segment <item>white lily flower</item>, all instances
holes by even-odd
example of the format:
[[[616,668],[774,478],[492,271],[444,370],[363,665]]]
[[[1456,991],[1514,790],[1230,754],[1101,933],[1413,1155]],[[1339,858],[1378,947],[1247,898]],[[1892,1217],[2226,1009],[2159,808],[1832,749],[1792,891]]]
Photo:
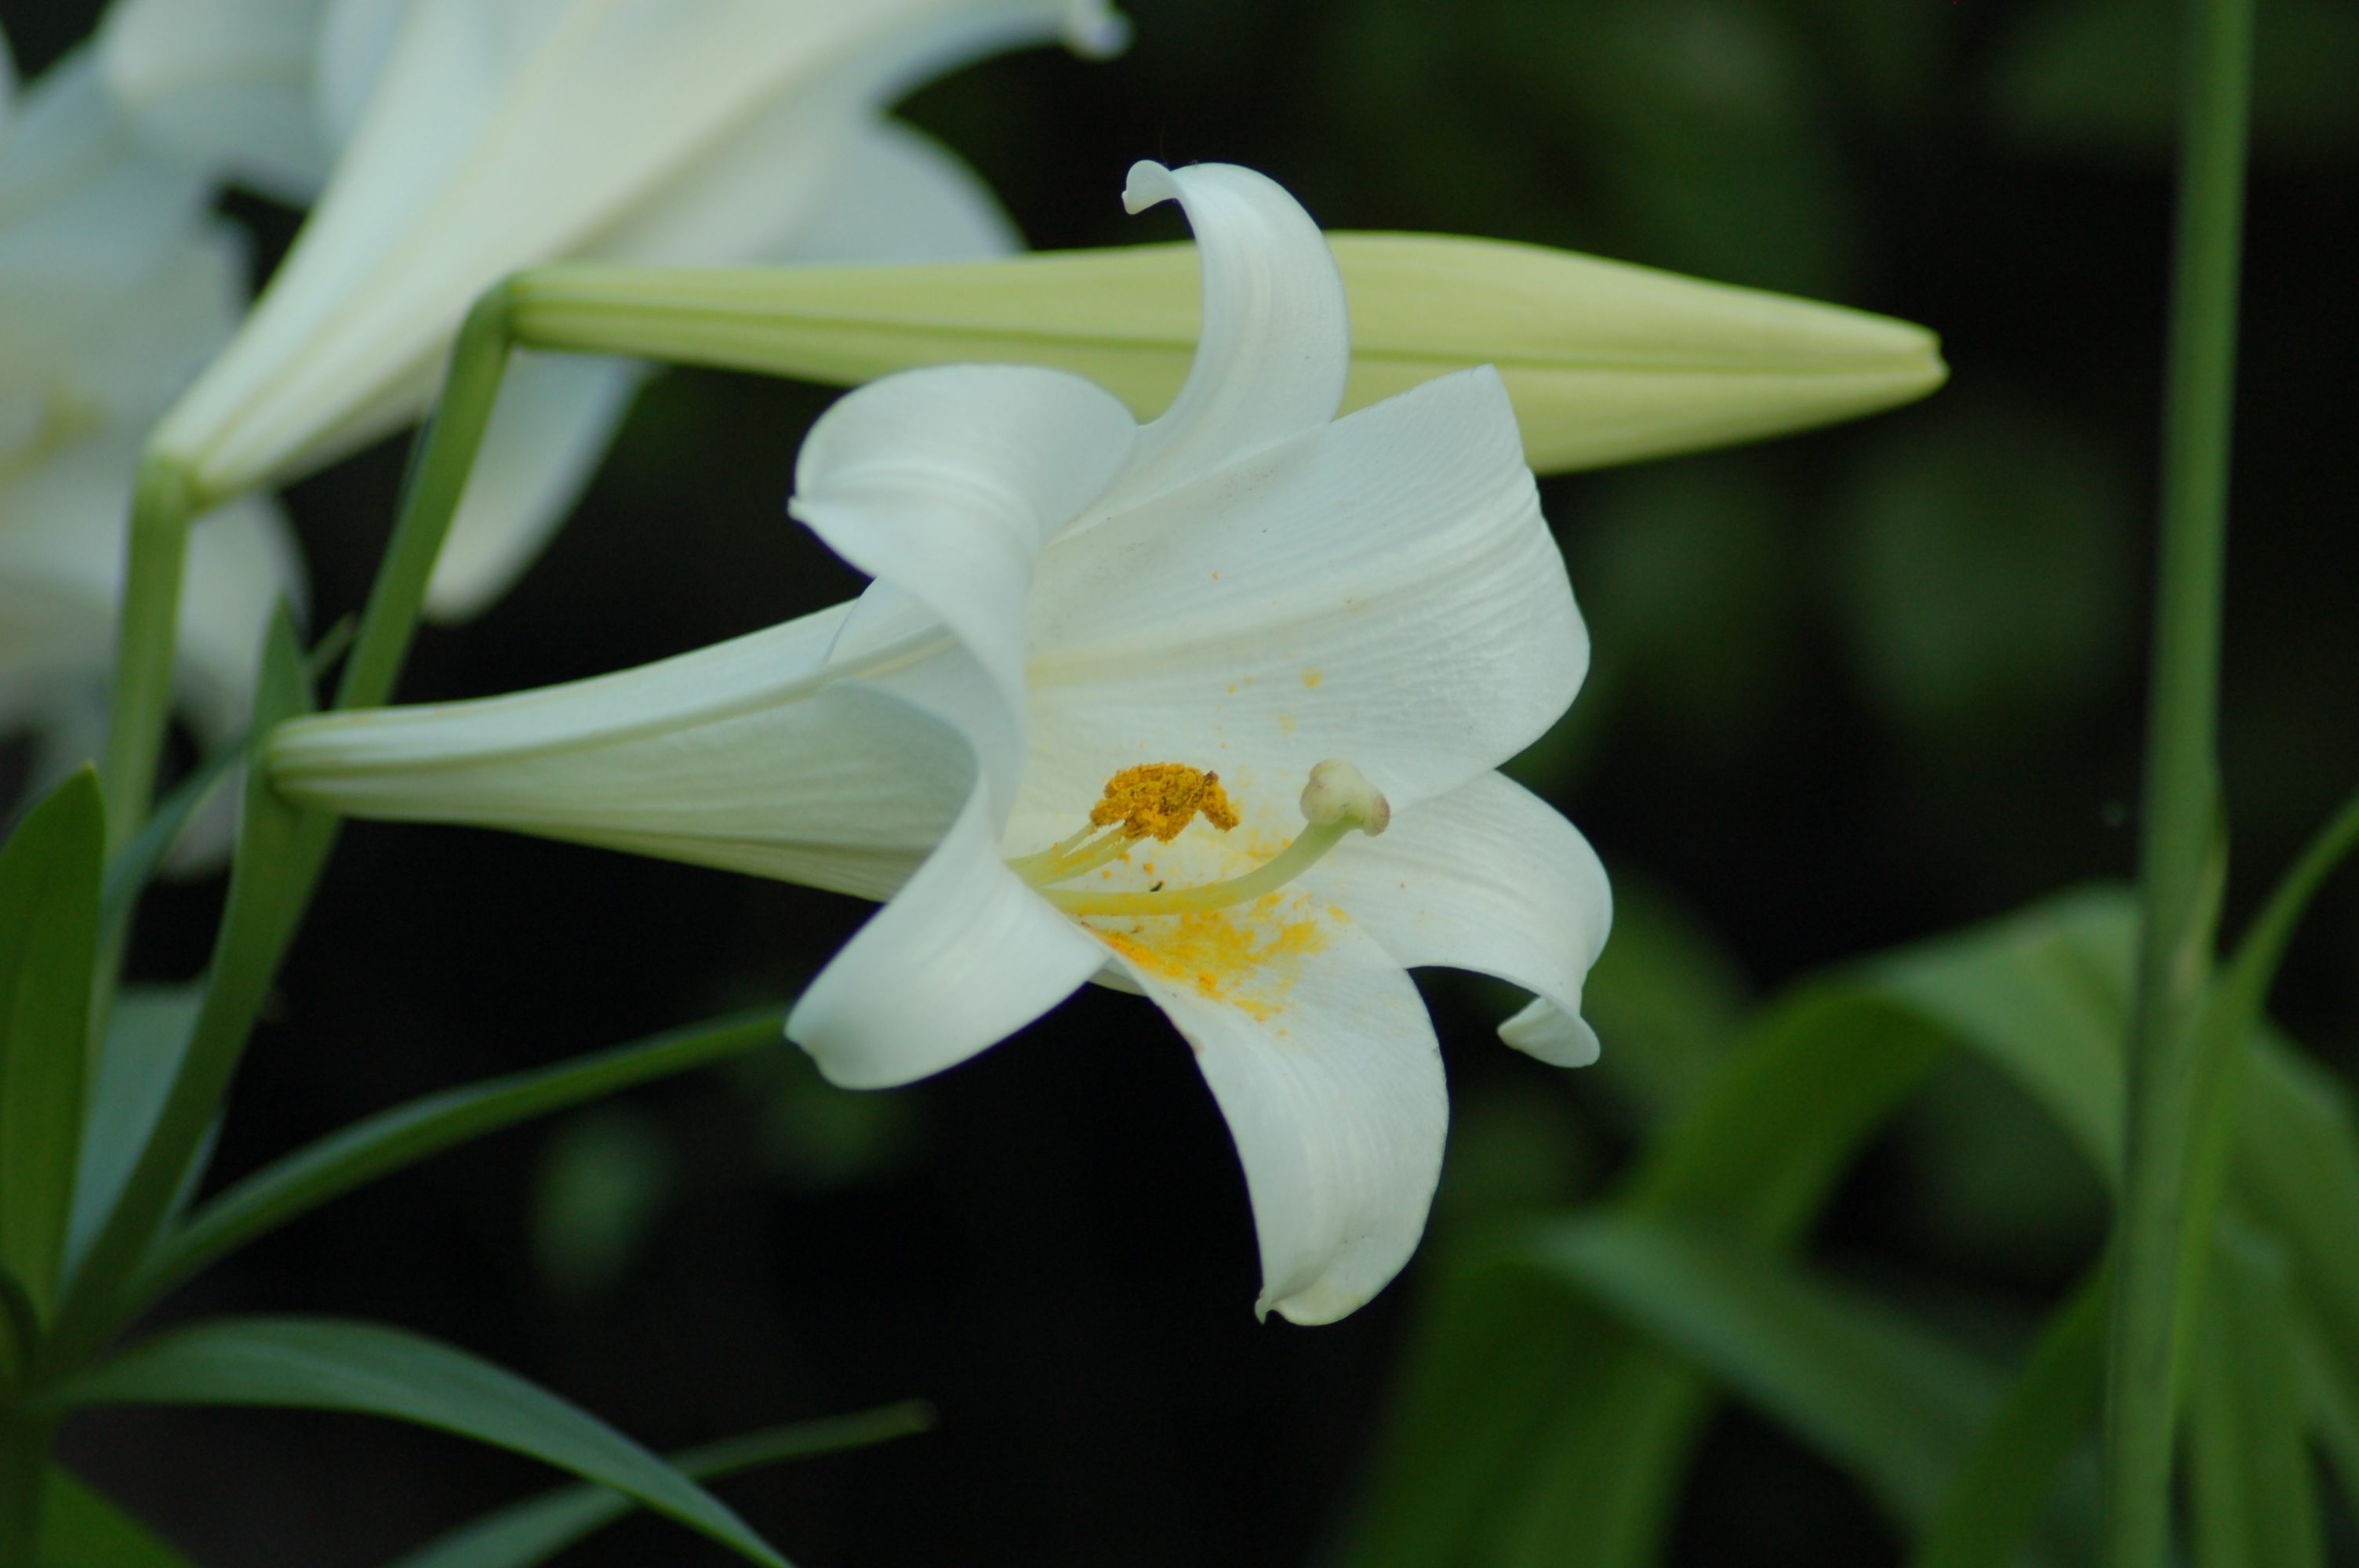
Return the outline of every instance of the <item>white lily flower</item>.
[[[103,732],[135,466],[145,430],[234,329],[243,256],[234,232],[206,217],[203,177],[144,151],[107,100],[91,58],[77,52],[48,72],[16,103],[0,92],[0,730],[31,731],[36,741],[29,786],[38,792],[93,755]],[[273,504],[255,498],[216,511],[193,531],[182,596],[178,683],[181,711],[203,746],[224,744],[243,730],[268,617],[280,595],[299,593],[300,576],[289,533]]]
[[[1266,1309],[1310,1324],[1351,1313],[1397,1273],[1419,1237],[1442,1157],[1447,1100],[1433,1029],[1405,968],[1437,963],[1496,974],[1537,994],[1501,1033],[1543,1060],[1578,1065],[1597,1054],[1579,998],[1611,918],[1605,876],[1585,841],[1557,812],[1494,771],[1565,710],[1585,673],[1588,643],[1498,376],[1486,367],[1442,377],[1338,421],[1350,353],[1342,283],[1321,233],[1283,190],[1244,168],[1136,167],[1126,202],[1182,201],[1202,248],[1204,330],[1195,367],[1172,409],[1146,427],[1093,384],[1046,368],[967,365],[907,372],[850,394],[817,423],[800,455],[792,513],[876,581],[854,602],[682,657],[586,682],[476,702],[309,719],[281,728],[268,752],[274,781],[292,797],[360,816],[486,824],[787,878],[887,901],[807,989],[787,1027],[838,1084],[885,1087],[935,1074],[1020,1029],[1093,976],[1151,996],[1186,1036],[1236,1139],[1257,1220]]]
[[[187,465],[197,495],[216,500],[291,478],[416,419],[430,401],[455,328],[478,293],[517,266],[564,256],[697,265],[751,261],[935,261],[1002,254],[1018,242],[987,189],[947,150],[881,115],[880,106],[929,76],[991,51],[1059,36],[1089,53],[1119,48],[1124,27],[1101,0],[129,0],[111,16],[103,46],[110,80],[165,142],[226,164],[266,189],[298,196],[336,154],[316,209],[244,330],[156,432],[155,448]],[[484,608],[528,564],[573,503],[627,408],[643,368],[625,360],[529,357],[504,389],[476,470],[429,590],[429,613],[457,618]]]

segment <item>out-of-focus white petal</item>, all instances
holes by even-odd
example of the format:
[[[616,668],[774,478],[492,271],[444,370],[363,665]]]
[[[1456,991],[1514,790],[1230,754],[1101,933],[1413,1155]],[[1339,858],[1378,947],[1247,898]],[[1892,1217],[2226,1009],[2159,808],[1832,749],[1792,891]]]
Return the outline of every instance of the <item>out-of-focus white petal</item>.
[[[788,243],[765,259],[805,265],[955,261],[1010,254],[1024,247],[1022,238],[984,180],[955,154],[919,130],[893,118],[876,118],[863,124],[842,145],[824,189]]]
[[[836,404],[813,426],[799,458],[791,512],[850,563],[916,600],[949,628],[990,676],[1020,735],[1024,711],[1026,611],[1040,548],[1113,478],[1127,455],[1136,427],[1114,397],[1079,377],[1031,367],[961,365],[906,373],[859,389]]]
[[[1292,801],[1311,766],[1330,756],[1348,757],[1401,809],[1454,788],[1523,749],[1565,709],[1586,671],[1587,643],[1557,548],[1543,522],[1504,390],[1484,367],[1437,380],[1280,447],[1208,474],[1051,546],[1033,607],[1028,679],[1036,738],[1027,800],[1086,804],[1111,771],[1140,762],[1172,760],[1218,769],[1245,810],[1259,799],[1284,809],[1283,831],[1295,831]]]
[[[313,64],[313,99],[316,120],[324,139],[339,151],[348,143],[360,122],[391,55],[412,0],[326,0],[316,37]]]
[[[512,362],[429,587],[425,612],[440,622],[463,621],[480,612],[507,590],[541,550],[575,505],[647,373],[642,362],[604,357],[518,352]]]
[[[1437,1045],[1423,1003],[1400,967],[1349,919],[1317,901],[1282,894],[1280,910],[1251,923],[1223,914],[1136,922],[1097,921],[1126,974],[1166,1011],[1187,1039],[1228,1123],[1246,1173],[1265,1277],[1259,1307],[1307,1325],[1334,1321],[1362,1305],[1397,1272],[1416,1247],[1440,1173],[1447,1120],[1446,1089]]]
[[[485,825],[771,876],[880,899],[897,888],[949,827],[975,781],[973,746],[962,733],[859,680],[835,678],[821,666],[848,606],[650,665],[491,700],[315,717],[282,726],[269,749],[273,781],[290,796],[356,816]]]
[[[809,987],[788,1019],[787,1033],[810,1052],[830,1080],[848,1087],[886,1087],[921,1078],[964,1060],[1035,1020],[1081,986],[1105,959],[1099,945],[1036,895],[1002,860],[986,792],[978,782],[959,818],[924,865],[835,957]]]
[[[1187,381],[1170,408],[1142,431],[1129,468],[1101,503],[1107,510],[1135,505],[1162,490],[1328,423],[1340,406],[1351,360],[1343,286],[1322,232],[1288,192],[1260,174],[1234,165],[1197,165],[1173,171],[1148,160],[1133,165],[1123,200],[1132,213],[1166,200],[1179,200],[1196,236],[1203,288],[1202,330]]]
[[[474,0],[413,0],[364,112],[310,221],[238,340],[158,430],[159,447],[191,460],[201,491],[228,494],[301,465],[325,434],[343,427],[387,385],[435,363],[468,303],[489,283],[522,264],[617,245],[635,255],[679,223],[637,224],[633,214],[662,211],[705,183],[706,160],[741,167],[756,183],[716,232],[734,243],[793,226],[771,206],[779,172],[757,154],[778,147],[772,130],[832,102],[847,127],[867,101],[925,70],[1060,29],[1066,9],[1037,0],[875,0],[860,6],[777,6],[773,0],[556,0],[528,7],[484,7]],[[699,199],[694,211],[718,224],[730,210]],[[745,260],[744,254],[704,254],[697,261]]]
[[[1582,984],[1611,927],[1612,902],[1604,871],[1583,837],[1553,808],[1503,775],[1486,773],[1449,793],[1397,814],[1383,837],[1350,838],[1303,877],[1303,886],[1350,911],[1399,966],[1448,966],[1489,974],[1536,992],[1556,1016],[1535,1014],[1506,1036],[1509,1043],[1557,1065],[1584,1065],[1598,1055],[1595,1037],[1579,1017]]]
[[[153,146],[288,202],[308,202],[324,181],[333,155],[313,109],[312,64],[324,0],[122,0],[108,14],[100,35],[100,54],[107,84]]]

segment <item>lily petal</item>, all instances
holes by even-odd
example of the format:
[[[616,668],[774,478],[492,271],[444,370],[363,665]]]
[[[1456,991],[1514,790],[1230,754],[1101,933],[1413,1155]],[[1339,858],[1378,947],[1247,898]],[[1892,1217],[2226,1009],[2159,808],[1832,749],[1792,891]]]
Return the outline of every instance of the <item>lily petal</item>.
[[[1486,772],[1450,793],[1397,814],[1381,838],[1353,838],[1303,877],[1303,885],[1348,910],[1402,967],[1440,965],[1492,975],[1535,992],[1549,1011],[1527,1010],[1500,1033],[1508,1043],[1556,1065],[1586,1065],[1599,1055],[1595,1036],[1579,1016],[1583,981],[1606,940],[1613,908],[1605,871],[1582,834],[1553,808],[1503,775]]]
[[[1022,249],[1022,237],[980,176],[947,147],[904,122],[881,116],[859,126],[840,150],[827,186],[792,240],[773,259],[799,265],[919,263],[963,260],[1006,254]]]
[[[1202,282],[1202,326],[1189,376],[1169,409],[1142,431],[1129,468],[1102,504],[1107,510],[1134,505],[1189,478],[1329,423],[1340,406],[1350,367],[1350,340],[1343,286],[1324,236],[1304,210],[1279,186],[1256,171],[1221,163],[1173,169],[1145,160],[1131,168],[1123,201],[1133,214],[1168,199],[1180,201],[1196,236]]]
[[[815,424],[800,451],[790,512],[849,562],[912,598],[945,623],[986,671],[1019,735],[1023,732],[1026,611],[1039,553],[1049,538],[1108,483],[1130,452],[1136,427],[1128,412],[1108,394],[1078,377],[1027,366],[946,366],[881,380],[842,399]]]
[[[975,782],[974,749],[963,735],[861,681],[837,678],[821,664],[850,607],[844,606],[663,662],[594,679],[482,701],[319,716],[281,726],[268,752],[274,782],[291,797],[354,816],[485,825],[795,881],[872,898],[887,897],[915,870],[957,815]]]
[[[333,156],[313,108],[311,80],[314,49],[324,0],[124,0],[108,12],[98,46],[105,80],[117,101],[139,122],[151,144],[193,164],[223,170],[234,179],[284,201],[310,200],[325,179]]]
[[[1569,705],[1587,668],[1587,638],[1519,449],[1513,414],[1495,373],[1484,367],[1443,378],[1182,487],[1053,545],[1034,608],[1029,681],[1037,742],[1025,797],[1043,809],[1089,801],[1114,769],[1149,760],[1204,765],[1283,806],[1287,837],[1295,829],[1291,803],[1311,766],[1330,756],[1349,757],[1400,810],[1486,772],[1535,740]]]
[[[962,1062],[1037,1019],[1084,983],[1105,959],[1099,945],[1035,894],[1002,860],[987,792],[978,781],[961,814],[931,857],[814,979],[787,1020],[787,1034],[810,1053],[829,1080],[847,1087],[880,1087],[914,1081]]]
[[[1402,970],[1367,934],[1336,913],[1302,899],[1280,914],[1141,923],[1182,932],[1105,936],[1128,977],[1163,1009],[1187,1039],[1228,1123],[1245,1169],[1260,1246],[1264,1286],[1257,1308],[1306,1325],[1335,1321],[1364,1303],[1401,1269],[1418,1243],[1440,1170],[1447,1119],[1446,1088],[1437,1044],[1422,1001]],[[1197,946],[1213,950],[1200,977]],[[1237,965],[1239,950],[1262,956]]]
[[[519,352],[509,366],[480,451],[429,582],[425,611],[439,622],[464,621],[486,609],[515,582],[572,510],[647,372],[643,362],[612,358]]]

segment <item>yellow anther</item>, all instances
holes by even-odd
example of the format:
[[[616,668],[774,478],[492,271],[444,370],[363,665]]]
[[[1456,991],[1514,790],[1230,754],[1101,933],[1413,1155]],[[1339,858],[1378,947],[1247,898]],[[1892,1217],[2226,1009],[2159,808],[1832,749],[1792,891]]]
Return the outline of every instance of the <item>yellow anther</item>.
[[[1214,773],[1201,771],[1181,763],[1166,763],[1137,765],[1117,773],[1105,784],[1103,799],[1091,809],[1090,823],[1101,828],[1120,825],[1125,839],[1150,837],[1169,843],[1200,813],[1223,832],[1237,826],[1239,818]]]

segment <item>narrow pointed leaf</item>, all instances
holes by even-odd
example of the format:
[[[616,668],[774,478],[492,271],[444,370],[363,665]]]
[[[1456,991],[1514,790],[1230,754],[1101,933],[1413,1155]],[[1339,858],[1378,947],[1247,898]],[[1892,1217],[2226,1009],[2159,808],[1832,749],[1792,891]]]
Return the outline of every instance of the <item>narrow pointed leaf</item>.
[[[81,1261],[61,1310],[61,1329],[49,1353],[60,1371],[86,1358],[117,1325],[121,1286],[188,1188],[197,1156],[209,1135],[256,1015],[332,838],[333,821],[299,812],[269,787],[265,769],[254,768],[248,775],[226,904],[201,1006],[186,1050],[137,1162]],[[283,607],[266,640],[254,711],[254,736],[266,736],[273,724],[312,707],[304,655]]]
[[[559,1489],[486,1516],[402,1557],[388,1568],[530,1568],[592,1532],[625,1517],[637,1506],[632,1499],[607,1488],[581,1486]],[[666,1456],[668,1464],[694,1481],[709,1481],[775,1463],[842,1451],[929,1430],[932,1424],[931,1409],[913,1400],[853,1415],[773,1428]]]
[[[49,1475],[40,1547],[40,1568],[193,1568],[191,1561],[64,1470],[52,1466]]]
[[[1541,247],[1448,236],[1335,232],[1328,236],[1349,292],[1353,352],[1346,412],[1458,369],[1495,363],[1515,403],[1531,465],[1543,473],[1597,467],[1808,428],[1906,403],[1934,390],[1946,375],[1933,334],[1893,319]],[[679,270],[571,265],[517,274],[511,296],[518,341],[537,347],[640,355],[852,385],[918,365],[972,361],[1037,363],[1071,371],[1105,385],[1144,419],[1168,407],[1185,378],[1198,336],[1200,284],[1192,245],[1145,245],[924,266]]]
[[[2198,1568],[2322,1568],[2326,1558],[2320,1530],[2286,1263],[2282,1251],[2263,1235],[2231,1221],[2222,1224],[2199,1331],[2202,1342],[2190,1361],[2189,1422],[2193,1538]]]
[[[614,1489],[761,1563],[785,1568],[785,1562],[719,1501],[642,1447],[558,1396],[486,1361],[427,1337],[381,1325],[323,1318],[255,1317],[217,1320],[147,1340],[46,1395],[47,1404],[68,1406],[128,1402],[257,1405],[344,1411],[408,1421],[518,1452]]]
[[[430,1095],[354,1123],[264,1168],[214,1197],[154,1249],[128,1292],[133,1303],[144,1304],[228,1251],[337,1196],[462,1141],[647,1081],[783,1042],[783,1011],[771,1008],[678,1030],[554,1065]]]
[[[2007,1568],[2033,1532],[2069,1453],[2091,1432],[2102,1390],[2106,1301],[2104,1273],[2099,1269],[2053,1314],[2003,1406],[1984,1428],[1911,1561],[1913,1568]]]
[[[85,768],[59,786],[24,818],[0,850],[0,1258],[39,1317],[48,1318],[59,1291],[80,1145],[104,839],[103,813],[95,772]]]
[[[1999,1402],[2001,1381],[1995,1371],[1892,1310],[1795,1266],[1690,1229],[1629,1217],[1551,1222],[1533,1227],[1518,1254],[1532,1266],[1576,1287],[1720,1379],[1867,1485],[1903,1523],[1930,1518],[1980,1426]]]
[[[2128,890],[2107,887],[2066,894],[1972,932],[1924,944],[1870,965],[1870,981],[1889,997],[1911,1006],[1988,1058],[2057,1120],[2109,1184],[2118,1182],[2122,1130],[2122,1050],[2126,1033],[2136,915]]]
[[[75,1185],[67,1250],[69,1269],[77,1265],[122,1193],[161,1112],[190,1043],[202,999],[201,987],[125,987],[114,999],[91,1094]]]

